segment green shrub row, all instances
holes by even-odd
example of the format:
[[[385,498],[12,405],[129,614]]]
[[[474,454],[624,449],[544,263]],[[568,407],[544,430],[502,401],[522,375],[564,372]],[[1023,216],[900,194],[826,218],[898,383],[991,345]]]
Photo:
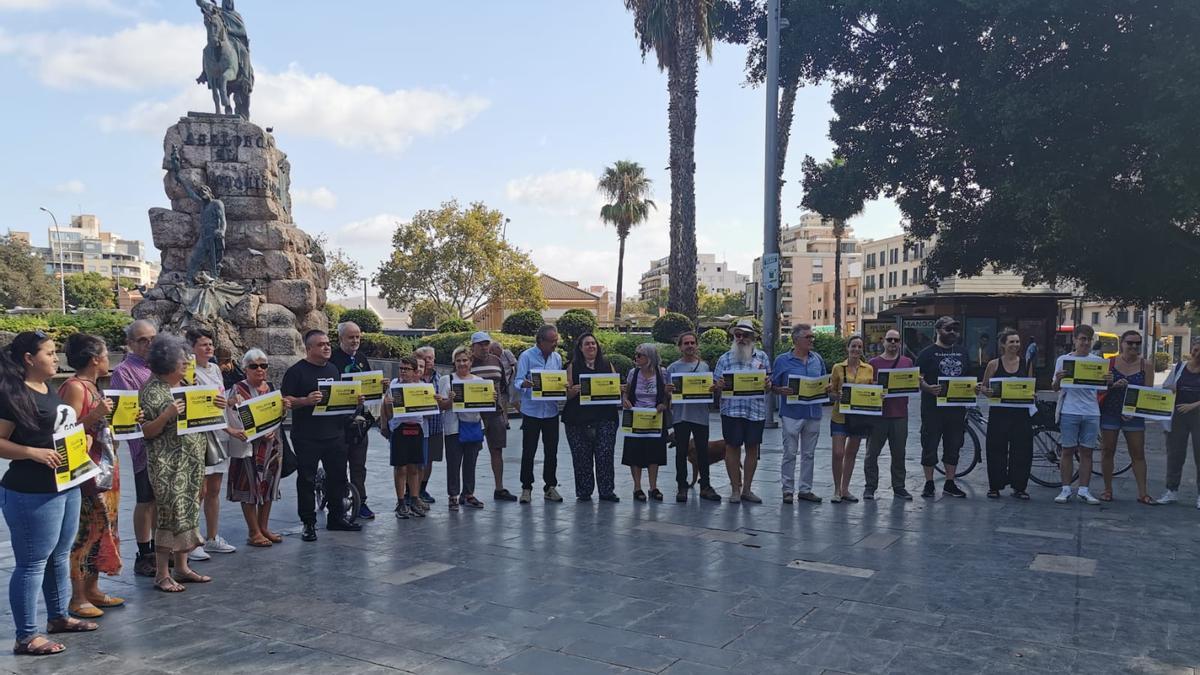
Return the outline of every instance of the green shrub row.
[[[71,334],[80,333],[91,334],[103,338],[110,348],[122,347],[125,343],[124,329],[133,320],[128,314],[112,311],[87,311],[74,314],[64,315],[60,313],[14,315],[0,316],[0,331],[18,332],[41,330],[57,342],[61,343]]]
[[[413,350],[413,346],[411,342],[403,337],[393,336],[381,333],[363,333],[360,349],[365,357],[380,359],[398,359],[411,354]]]

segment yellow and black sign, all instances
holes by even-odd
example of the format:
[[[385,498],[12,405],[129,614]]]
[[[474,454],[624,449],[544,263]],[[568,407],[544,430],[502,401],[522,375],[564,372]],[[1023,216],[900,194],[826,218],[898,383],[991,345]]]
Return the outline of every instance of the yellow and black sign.
[[[831,381],[831,376],[827,374],[819,377],[813,377],[794,375],[789,375],[787,386],[793,393],[786,397],[786,402],[792,404],[817,404],[829,402],[828,388]]]
[[[671,373],[671,379],[674,390],[672,394],[672,400],[673,404],[710,403],[713,399],[712,389],[713,383],[713,376],[711,372],[701,373]]]
[[[1155,420],[1171,420],[1174,411],[1176,398],[1175,392],[1159,388],[1153,388],[1135,385],[1127,385],[1127,389],[1122,410],[1122,415],[1138,417]]]
[[[533,384],[531,395],[533,399],[545,401],[566,401],[567,379],[565,370],[534,369],[530,371],[530,379]]]
[[[920,374],[918,368],[899,368],[895,369],[882,369],[878,371],[877,383],[884,388],[884,397],[907,397],[916,395],[920,393]]]
[[[56,488],[59,492],[76,486],[98,474],[99,470],[88,454],[88,439],[83,426],[77,424],[55,433],[53,437],[54,447],[59,456],[59,464],[55,471],[55,480]]]
[[[379,405],[383,400],[386,387],[386,380],[382,371],[365,371],[363,372],[346,373],[341,376],[343,380],[358,381],[361,385],[361,394],[364,398],[364,404],[373,407]]]
[[[452,379],[451,384],[453,402],[452,409],[456,412],[492,412],[496,410],[494,381],[485,379],[464,380]]]
[[[615,373],[580,374],[580,405],[608,405],[621,404],[621,377]]]
[[[626,436],[639,437],[660,437],[663,432],[663,414],[655,408],[631,408],[622,411],[621,422],[621,430]]]
[[[143,438],[142,428],[137,419],[140,411],[139,394],[137,390],[106,390],[102,393],[112,402],[112,411],[107,418],[115,440],[126,440]]]
[[[842,415],[853,414],[858,415],[881,416],[883,403],[883,386],[873,384],[854,384],[848,383],[842,385],[842,392],[838,410]]]
[[[200,386],[172,387],[171,393],[175,401],[184,401],[184,411],[176,419],[176,433],[182,435],[227,429],[227,424],[223,409],[217,407],[216,399],[223,394],[216,387]]]
[[[391,393],[393,400],[393,414],[397,417],[414,417],[439,413],[434,386],[428,383],[403,383],[393,382],[391,386]]]
[[[315,406],[312,415],[317,416],[329,416],[351,414],[357,410],[359,403],[358,399],[362,392],[362,383],[357,380],[338,381],[332,380],[318,381],[318,388],[322,395],[322,401]]]
[[[989,406],[1002,407],[1033,408],[1035,405],[1036,389],[1035,378],[1005,377],[989,379]]]
[[[1060,383],[1061,387],[1071,388],[1107,389],[1108,384],[1107,377],[1109,370],[1108,361],[1104,359],[1079,357],[1063,359],[1063,368],[1066,373]]]
[[[286,411],[281,393],[277,389],[264,394],[251,398],[236,406],[237,412],[248,441],[252,441],[273,431],[281,425],[284,419]]]
[[[936,406],[941,407],[973,407],[977,405],[976,378],[970,377],[939,377],[939,383],[943,388],[942,393],[937,398]]]
[[[735,370],[723,372],[724,386],[722,393],[723,399],[764,397],[767,374],[766,370],[760,369],[752,370]]]

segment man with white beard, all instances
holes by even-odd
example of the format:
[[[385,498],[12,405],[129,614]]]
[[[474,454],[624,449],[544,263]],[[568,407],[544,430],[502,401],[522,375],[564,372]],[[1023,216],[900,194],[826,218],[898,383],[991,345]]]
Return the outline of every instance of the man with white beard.
[[[730,503],[749,502],[762,504],[762,499],[752,492],[751,487],[758,461],[766,415],[765,391],[771,387],[769,358],[764,352],[754,347],[758,332],[749,320],[741,320],[732,329],[734,340],[733,347],[719,358],[714,369],[714,389],[720,391],[725,388],[724,373],[728,371],[765,370],[764,395],[748,398],[722,398],[720,402],[722,433],[726,448],[726,465],[731,485]],[[746,451],[744,470],[741,460],[741,449],[744,444]]]

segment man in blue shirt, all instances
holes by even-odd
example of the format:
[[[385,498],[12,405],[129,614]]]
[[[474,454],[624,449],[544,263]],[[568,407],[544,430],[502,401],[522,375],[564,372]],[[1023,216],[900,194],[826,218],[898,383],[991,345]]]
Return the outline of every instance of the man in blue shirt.
[[[555,326],[543,325],[536,333],[536,348],[526,350],[519,356],[515,378],[521,391],[522,439],[522,454],[520,474],[522,492],[519,501],[524,504],[530,503],[534,477],[533,468],[540,434],[544,449],[543,468],[544,493],[546,501],[559,502],[563,501],[556,488],[557,450],[559,435],[559,401],[545,401],[533,398],[531,371],[535,369],[563,370],[561,357],[556,350],[559,339]]]
[[[781,464],[781,477],[784,504],[793,504],[793,498],[811,502],[819,503],[823,500],[812,492],[812,486],[816,444],[819,437],[822,409],[820,404],[787,403],[786,396],[796,393],[789,388],[789,376],[819,377],[825,375],[828,371],[821,355],[813,351],[814,337],[810,324],[797,324],[792,329],[793,349],[776,358],[772,371],[773,392],[780,395],[779,406],[781,421],[783,445],[783,458]],[[795,468],[798,449],[800,457],[800,477],[799,490],[795,491]]]

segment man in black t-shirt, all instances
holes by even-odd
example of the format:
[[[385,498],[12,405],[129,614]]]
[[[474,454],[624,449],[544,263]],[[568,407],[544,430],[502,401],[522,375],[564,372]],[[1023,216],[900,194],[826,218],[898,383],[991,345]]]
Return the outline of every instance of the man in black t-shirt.
[[[366,470],[365,465],[371,427],[375,426],[375,418],[365,407],[361,407],[347,422],[345,432],[350,481],[358,492],[362,502],[358,517],[364,519],[374,519],[376,514],[367,506],[367,495],[365,486]],[[370,361],[360,352],[362,331],[355,322],[344,322],[337,325],[338,346],[333,349],[330,359],[341,374],[371,371]]]
[[[935,322],[936,342],[922,349],[915,362],[921,373],[921,426],[922,464],[925,480],[922,496],[928,498],[935,497],[933,474],[937,461],[938,445],[942,445],[942,461],[946,476],[943,491],[945,495],[962,498],[967,495],[955,484],[955,473],[966,430],[966,409],[959,407],[937,407],[936,400],[942,389],[938,377],[951,377],[968,376],[971,366],[970,354],[957,342],[961,324],[950,316],[943,316]]]
[[[302,540],[309,542],[317,540],[315,525],[315,478],[319,463],[324,465],[326,494],[330,505],[342,503],[346,492],[347,458],[344,432],[345,416],[313,416],[313,409],[324,399],[318,385],[321,380],[338,380],[341,374],[330,360],[332,344],[325,331],[311,330],[304,335],[306,356],[287,370],[281,383],[280,392],[292,403],[292,441],[297,460],[297,497],[299,517],[303,523]],[[329,509],[326,530],[360,531],[361,525],[347,521],[333,507]]]

